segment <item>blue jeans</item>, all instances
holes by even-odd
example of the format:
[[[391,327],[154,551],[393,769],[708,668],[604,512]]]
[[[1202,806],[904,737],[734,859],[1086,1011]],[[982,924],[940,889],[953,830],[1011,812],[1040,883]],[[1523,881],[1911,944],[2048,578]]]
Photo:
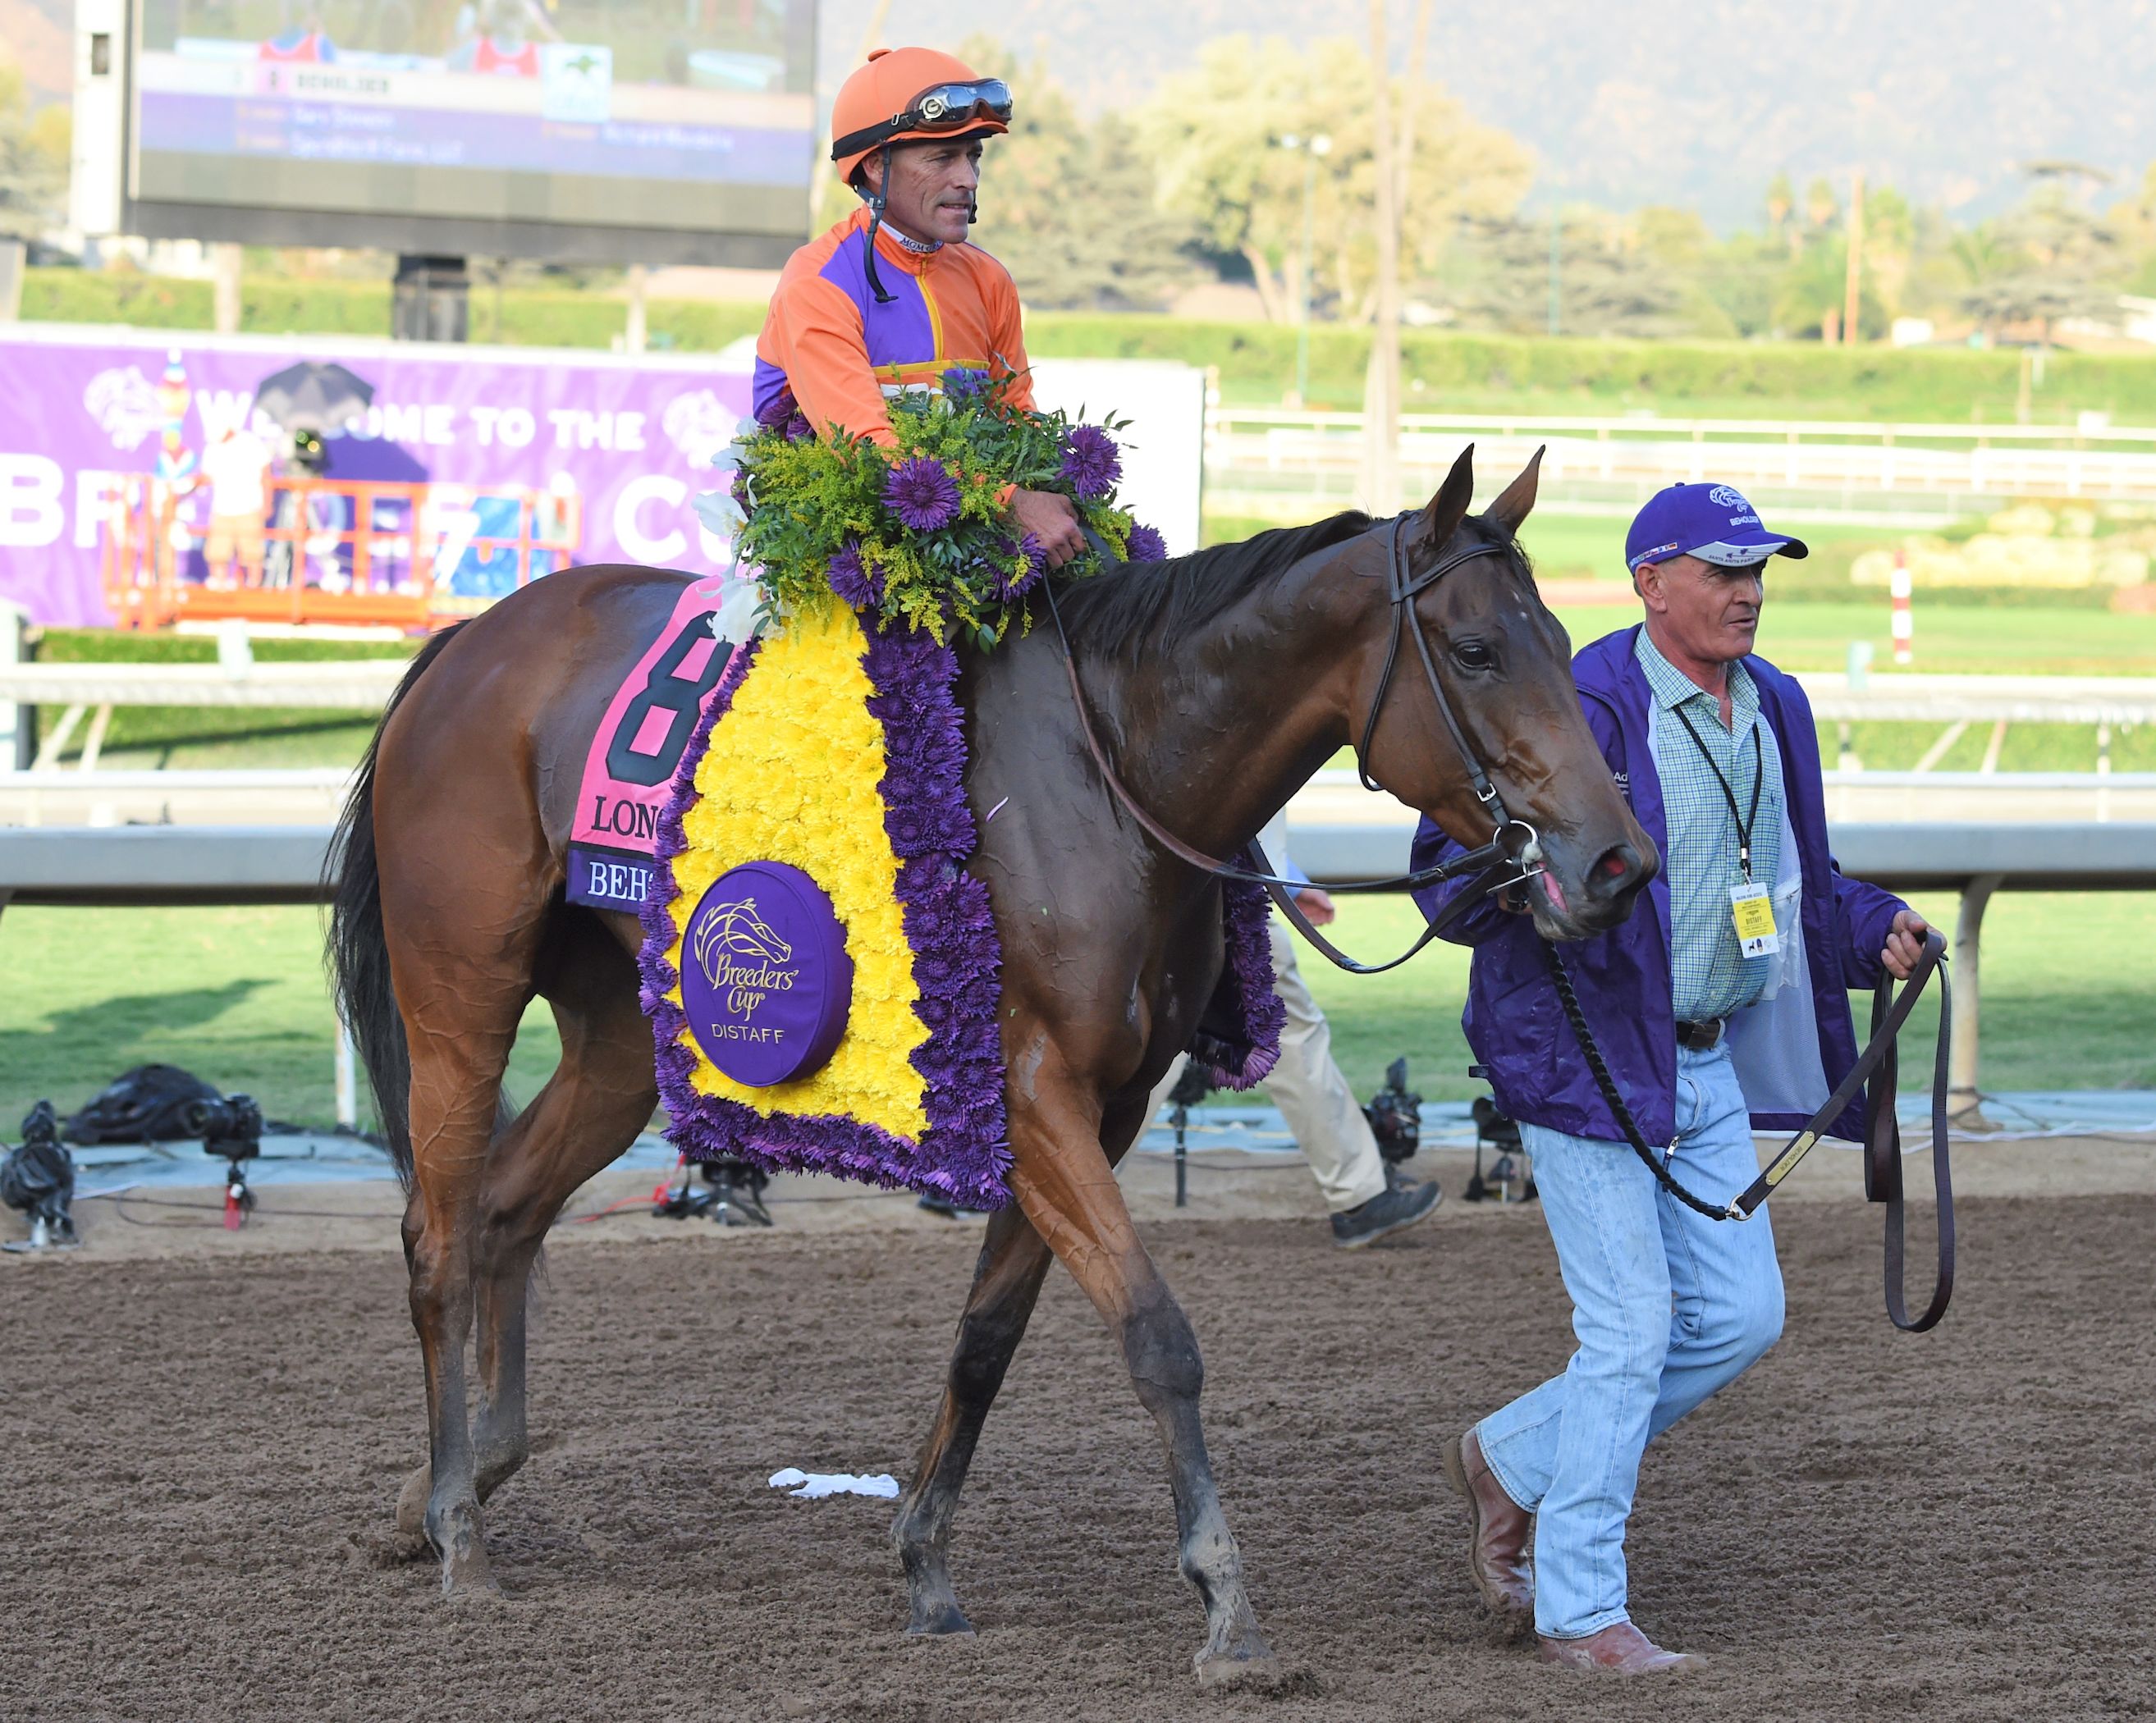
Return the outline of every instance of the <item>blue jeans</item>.
[[[1645,1444],[1740,1374],[1774,1344],[1784,1324],[1784,1291],[1766,1211],[1746,1223],[1716,1222],[1687,1210],[1661,1189],[1630,1148],[1522,1123],[1522,1130],[1568,1295],[1578,1346],[1563,1372],[1483,1420],[1476,1433],[1492,1472],[1514,1501],[1533,1510],[1537,1631],[1552,1638],[1584,1637],[1628,1619],[1624,1539]],[[1676,1177],[1712,1203],[1732,1197],[1758,1173],[1746,1105],[1724,1043],[1709,1052],[1677,1049]]]

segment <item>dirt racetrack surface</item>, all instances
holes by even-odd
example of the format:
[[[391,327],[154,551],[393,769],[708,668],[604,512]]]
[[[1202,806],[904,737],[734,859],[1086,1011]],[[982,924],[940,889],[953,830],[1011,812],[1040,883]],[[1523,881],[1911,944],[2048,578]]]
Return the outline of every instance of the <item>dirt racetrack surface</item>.
[[[1503,1718],[2098,1718],[2156,1713],[2156,1198],[2117,1196],[1966,1202],[1961,1293],[1941,1332],[1902,1337],[1880,1315],[1878,1218],[1859,1203],[1792,1204],[1778,1219],[1791,1311],[1786,1338],[1754,1372],[1649,1450],[1630,1541],[1635,1614],[1661,1638],[1715,1657],[1697,1677],[1624,1683],[1557,1674],[1491,1637],[1462,1573],[1463,1513],[1437,1479],[1437,1442],[1563,1361],[1567,1311],[1539,1217],[1460,1207],[1380,1249],[1343,1254],[1302,1219],[1151,1223],[1145,1230],[1205,1347],[1209,1434],[1258,1609],[1290,1679],[1281,1693],[1202,1699],[1188,1671],[1202,1616],[1173,1567],[1172,1516],[1152,1432],[1098,1322],[1059,1270],[986,1432],[954,1537],[954,1569],[978,1638],[909,1642],[885,1502],[787,1500],[763,1481],[778,1466],[904,1473],[929,1418],[974,1246],[973,1228],[676,1236],[555,1251],[533,1343],[534,1459],[488,1510],[501,1602],[444,1604],[432,1563],[399,1549],[390,1510],[421,1446],[420,1376],[396,1258],[378,1251],[41,1263],[0,1276],[9,1351],[0,1429],[7,1474],[0,1577],[0,1716],[23,1719],[831,1719]]]

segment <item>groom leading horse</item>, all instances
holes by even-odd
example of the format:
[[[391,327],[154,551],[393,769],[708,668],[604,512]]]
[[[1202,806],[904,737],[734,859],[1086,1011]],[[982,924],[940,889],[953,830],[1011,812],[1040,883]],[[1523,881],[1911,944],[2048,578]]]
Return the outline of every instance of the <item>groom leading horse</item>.
[[[1466,454],[1425,509],[1380,523],[1355,514],[1072,584],[1060,597],[1071,665],[1050,628],[1020,633],[963,666],[969,795],[982,834],[970,869],[988,887],[1003,954],[1000,1008],[1014,1202],[991,1218],[938,1411],[893,1527],[917,1633],[968,1630],[947,1567],[947,1537],[969,1459],[1051,1261],[1063,1261],[1121,1343],[1137,1395],[1159,1427],[1178,1525],[1180,1567],[1204,1602],[1208,1634],[1194,1662],[1204,1685],[1265,1679],[1273,1668],[1215,1486],[1199,1418],[1203,1372],[1194,1333],[1137,1236],[1112,1171],[1144,1127],[1151,1088],[1190,1039],[1224,965],[1220,879],[1157,842],[1133,808],[1173,823],[1180,844],[1235,855],[1324,762],[1355,738],[1373,779],[1467,846],[1493,841],[1486,792],[1538,837],[1539,868],[1523,885],[1537,924],[1551,938],[1582,939],[1621,921],[1656,863],[1581,720],[1563,633],[1537,597],[1515,534],[1536,497],[1533,464],[1477,517]],[[428,643],[385,715],[341,826],[331,941],[341,1009],[366,1058],[389,1146],[410,1188],[403,1231],[427,1390],[429,1459],[407,1485],[399,1519],[433,1544],[450,1594],[494,1591],[481,1505],[526,1459],[525,1302],[537,1249],[570,1193],[633,1141],[657,1105],[652,1033],[638,1003],[638,920],[563,900],[578,772],[612,696],[672,613],[685,576],[608,567],[555,574]],[[1009,278],[968,248],[934,248],[971,200],[971,155],[910,204],[903,122],[963,111],[986,130],[1003,129],[1009,94],[938,59],[931,88],[903,90],[896,132],[860,145],[880,155],[869,220],[845,223],[787,273],[762,347],[759,397],[873,434],[884,388],[969,359],[1024,373]],[[548,999],[561,1031],[562,1062],[527,1109],[510,1117],[500,1087],[519,1020],[534,995]],[[902,261],[866,230],[889,210],[911,213],[902,253],[940,284],[922,342],[875,332],[932,301],[885,293],[876,264]],[[1019,491],[1006,500],[1015,524],[1066,558],[1078,538],[1067,503]]]

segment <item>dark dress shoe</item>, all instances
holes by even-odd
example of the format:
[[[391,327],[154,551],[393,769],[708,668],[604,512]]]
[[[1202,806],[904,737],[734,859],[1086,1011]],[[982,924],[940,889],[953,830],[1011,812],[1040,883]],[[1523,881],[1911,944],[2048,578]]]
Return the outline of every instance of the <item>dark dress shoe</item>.
[[[1539,1659],[1543,1663],[1583,1671],[1623,1674],[1689,1673],[1704,1666],[1704,1659],[1696,1655],[1667,1651],[1658,1647],[1630,1621],[1617,1623],[1593,1634],[1572,1639],[1539,1636]]]
[[[1488,1466],[1472,1428],[1463,1436],[1445,1444],[1441,1451],[1442,1469],[1451,1488],[1467,1500],[1471,1513],[1470,1572],[1476,1587],[1488,1608],[1503,1616],[1518,1618],[1532,1616],[1534,1594],[1531,1551],[1533,1515],[1511,1499]]]

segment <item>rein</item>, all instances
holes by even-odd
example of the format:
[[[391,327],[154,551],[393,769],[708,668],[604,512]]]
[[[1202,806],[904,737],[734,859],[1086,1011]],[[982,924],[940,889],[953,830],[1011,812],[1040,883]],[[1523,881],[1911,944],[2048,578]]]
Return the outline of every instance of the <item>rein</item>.
[[[1368,752],[1393,679],[1402,632],[1413,634],[1435,701],[1469,774],[1473,792],[1494,826],[1490,842],[1430,867],[1398,876],[1327,888],[1339,894],[1412,891],[1478,871],[1486,878],[1504,873],[1488,892],[1508,890],[1541,871],[1539,836],[1530,824],[1510,818],[1493,782],[1468,742],[1445,692],[1422,628],[1412,625],[1413,599],[1455,568],[1492,554],[1491,546],[1478,544],[1442,559],[1423,576],[1409,577],[1402,541],[1406,514],[1393,518],[1388,543],[1388,598],[1394,616],[1384,664],[1357,750],[1358,773],[1367,789],[1381,790],[1367,770]],[[1472,903],[1474,895],[1464,892],[1434,919],[1407,951],[1386,962],[1367,966],[1341,951],[1317,930],[1294,900],[1305,883],[1278,876],[1255,838],[1231,861],[1209,855],[1179,838],[1143,808],[1119,778],[1096,733],[1051,582],[1042,585],[1061,652],[1083,738],[1091,759],[1115,800],[1150,837],[1178,859],[1217,878],[1262,886],[1282,915],[1312,946],[1343,971],[1366,975],[1383,972],[1410,961]],[[1104,563],[1118,562],[1098,536],[1081,523],[1081,531]]]
[[[1581,1049],[1599,1091],[1634,1151],[1674,1200],[1713,1221],[1751,1219],[1871,1079],[1866,1105],[1864,1151],[1866,1201],[1886,1205],[1884,1290],[1889,1319],[1903,1332],[1923,1332],[1936,1326],[1946,1312],[1954,1279],[1955,1237],[1946,1106],[1949,1078],[1951,991],[1941,934],[1928,931],[1922,956],[1897,994],[1892,977],[1883,975],[1875,992],[1868,1043],[1838,1087],[1751,1183],[1728,1203],[1718,1207],[1686,1187],[1669,1170],[1676,1143],[1661,1156],[1649,1146],[1612,1077],[1585,1019],[1567,968],[1553,945],[1544,948],[1562,1008]],[[1939,986],[1938,1042],[1931,1100],[1932,1159],[1938,1207],[1937,1274],[1931,1300],[1917,1319],[1908,1317],[1905,1295],[1904,1190],[1899,1129],[1896,1114],[1898,1035],[1926,985],[1936,975]]]

